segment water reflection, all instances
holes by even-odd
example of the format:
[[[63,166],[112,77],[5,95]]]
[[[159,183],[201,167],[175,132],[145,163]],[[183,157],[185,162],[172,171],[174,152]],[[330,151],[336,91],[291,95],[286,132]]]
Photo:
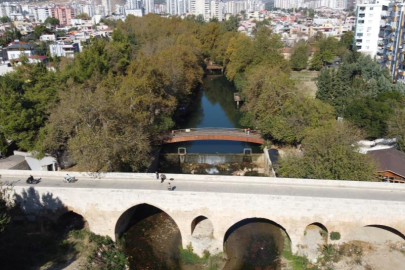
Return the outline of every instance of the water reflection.
[[[178,118],[178,128],[194,128],[213,127],[236,128],[243,128],[239,122],[242,116],[240,112],[236,107],[233,97],[234,92],[237,92],[233,84],[228,81],[224,76],[204,78],[201,90],[197,93],[195,98],[188,108],[188,113]],[[255,144],[233,141],[196,141],[167,145],[164,147],[163,152],[170,153],[177,153],[178,147],[186,147],[188,153],[243,153],[243,148],[252,148],[256,154],[260,152],[259,145]]]

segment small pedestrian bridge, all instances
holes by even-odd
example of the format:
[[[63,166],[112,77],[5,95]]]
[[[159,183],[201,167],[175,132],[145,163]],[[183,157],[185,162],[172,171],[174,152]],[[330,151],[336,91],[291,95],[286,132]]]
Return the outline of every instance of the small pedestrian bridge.
[[[260,144],[264,144],[264,139],[261,138],[259,131],[254,130],[250,130],[249,135],[244,129],[230,128],[192,128],[186,129],[172,130],[171,135],[167,137],[164,141],[164,143],[172,143],[189,141],[210,140],[220,140],[235,141],[255,143]]]

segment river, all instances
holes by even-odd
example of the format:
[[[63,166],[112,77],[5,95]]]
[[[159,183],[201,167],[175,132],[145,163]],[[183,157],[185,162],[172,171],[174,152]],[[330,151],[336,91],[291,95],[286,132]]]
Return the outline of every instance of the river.
[[[217,76],[215,77],[208,77],[204,78],[201,88],[189,106],[186,114],[178,118],[177,128],[197,128],[212,127],[235,128],[245,128],[240,125],[240,120],[242,116],[233,99],[233,94],[237,91],[234,85],[228,81],[224,76]],[[261,153],[260,147],[256,144],[232,141],[197,141],[182,143],[176,143],[167,145],[161,150],[166,153],[177,153],[179,147],[185,147],[188,153],[242,153],[245,148],[251,148],[253,153]]]

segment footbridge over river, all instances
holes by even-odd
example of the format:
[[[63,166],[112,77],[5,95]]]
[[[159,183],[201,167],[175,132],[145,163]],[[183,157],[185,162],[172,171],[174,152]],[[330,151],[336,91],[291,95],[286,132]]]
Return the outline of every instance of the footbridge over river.
[[[209,220],[213,230],[209,249],[213,252],[221,252],[227,234],[232,227],[247,219],[257,218],[269,220],[285,231],[291,241],[293,252],[303,251],[306,227],[311,224],[317,224],[329,232],[339,232],[342,238],[336,242],[346,241],[352,231],[367,226],[377,227],[390,232],[405,240],[405,185],[385,183],[296,179],[202,175],[166,175],[167,181],[171,181],[174,190],[168,191],[166,182],[162,184],[154,174],[132,174],[120,173],[98,174],[68,172],[79,180],[71,184],[63,183],[64,172],[0,171],[3,181],[14,182],[12,192],[25,212],[47,215],[56,220],[60,215],[72,211],[83,216],[92,232],[114,238],[126,231],[131,216],[136,215],[137,206],[147,204],[158,208],[167,213],[178,226],[184,248],[188,243],[198,244],[199,239],[193,236],[193,231],[199,220]],[[25,180],[30,173],[36,178],[42,178],[38,185],[26,185]]]
[[[170,136],[165,139],[163,143],[172,143],[189,141],[208,140],[222,140],[235,141],[255,143],[260,144],[264,144],[264,139],[261,138],[259,131],[251,130],[247,133],[244,129],[230,128],[192,128],[188,129],[173,130]]]

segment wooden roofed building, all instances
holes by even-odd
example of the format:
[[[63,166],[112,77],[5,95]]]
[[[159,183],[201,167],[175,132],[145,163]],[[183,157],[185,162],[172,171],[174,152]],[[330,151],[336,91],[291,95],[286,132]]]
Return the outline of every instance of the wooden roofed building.
[[[378,169],[377,173],[380,180],[383,181],[395,183],[405,183],[405,153],[394,148],[378,150],[373,151],[369,151],[367,154],[371,156],[375,161],[377,163]]]

